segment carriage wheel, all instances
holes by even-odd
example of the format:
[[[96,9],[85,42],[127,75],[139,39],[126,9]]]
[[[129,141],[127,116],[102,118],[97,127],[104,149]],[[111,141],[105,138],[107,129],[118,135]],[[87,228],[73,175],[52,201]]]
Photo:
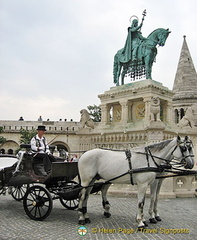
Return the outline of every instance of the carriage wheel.
[[[59,201],[60,199],[61,204],[66,208],[72,210],[76,209],[77,207],[78,209],[78,205],[79,201],[78,196],[68,196],[68,193],[67,195],[68,199],[66,199],[60,196]],[[67,182],[65,183],[65,187],[67,187],[69,189],[71,189],[71,195],[72,193],[72,188],[76,188],[74,187],[79,186],[79,183],[78,183],[74,181],[69,181],[71,182]]]
[[[23,184],[25,185],[14,187],[15,186],[10,187],[11,195],[15,200],[19,201],[23,200],[24,197],[26,192],[27,192],[28,188],[29,188],[29,184]]]
[[[0,187],[0,196],[1,194],[5,195],[7,190],[7,187]]]
[[[36,220],[43,220],[49,216],[52,210],[53,203],[52,198],[48,190],[45,188],[39,185],[30,187],[27,191],[24,197],[23,203],[24,209],[26,213],[31,219]]]
[[[77,208],[78,207],[79,199],[70,200],[66,200],[60,197],[60,201],[63,206],[68,209],[73,210]]]

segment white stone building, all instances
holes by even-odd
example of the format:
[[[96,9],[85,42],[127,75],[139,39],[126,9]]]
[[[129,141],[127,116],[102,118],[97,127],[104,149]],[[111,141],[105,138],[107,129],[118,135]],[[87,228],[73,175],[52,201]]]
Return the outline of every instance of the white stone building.
[[[196,157],[197,155],[197,85],[197,74],[184,36],[183,44],[174,83],[173,90],[170,90],[159,82],[159,78],[157,81],[151,80],[145,80],[134,82],[120,86],[113,87],[99,95],[102,117],[100,123],[95,124],[94,129],[86,127],[82,128],[80,122],[74,122],[60,121],[56,122],[50,121],[0,121],[0,126],[4,130],[0,135],[8,140],[0,146],[1,150],[12,153],[19,148],[20,128],[31,130],[41,124],[45,125],[47,129],[46,135],[48,142],[52,145],[57,145],[58,149],[64,149],[72,154],[77,154],[79,156],[85,151],[93,148],[100,147],[112,149],[125,149],[130,147],[146,145],[152,143],[172,138],[178,134],[182,136],[189,135],[194,144]],[[162,194],[173,197],[180,196],[194,196],[196,185],[195,175],[192,176],[184,176],[166,179],[162,187]],[[127,192],[127,186],[124,186],[125,192]],[[114,192],[119,188],[116,186]],[[135,186],[132,192],[135,192]]]

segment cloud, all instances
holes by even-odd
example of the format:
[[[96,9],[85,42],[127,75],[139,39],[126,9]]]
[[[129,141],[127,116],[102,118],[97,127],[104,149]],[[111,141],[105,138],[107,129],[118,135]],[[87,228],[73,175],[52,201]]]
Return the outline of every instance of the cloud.
[[[1,94],[0,98],[1,106],[0,110],[1,120],[18,120],[21,115],[26,120],[30,120],[37,121],[37,120],[40,115],[43,117],[43,120],[47,120],[48,118],[51,120],[56,121],[60,118],[64,119],[68,117],[67,116],[65,109],[67,108],[71,108],[72,106],[71,102],[68,101],[62,98],[55,98],[51,97],[51,98],[40,96],[35,102],[35,99],[31,97],[27,99],[22,98],[24,97],[14,98],[11,96],[2,96]],[[6,119],[4,116],[4,112],[9,112],[9,114],[6,114]],[[56,116],[55,120],[54,116]],[[15,119],[13,117],[14,115]]]
[[[195,65],[197,58],[196,35],[194,34],[197,4],[195,0],[187,0],[158,1],[152,0],[148,1],[142,0],[137,1],[131,0],[118,1],[114,0],[43,0],[0,0],[0,29],[1,33],[0,46],[0,63],[1,67],[0,74],[1,84],[0,119],[18,119],[20,115],[29,120],[36,120],[40,114],[45,118],[56,119],[63,118],[80,120],[79,111],[87,106],[100,103],[97,96],[113,87],[113,58],[116,52],[124,46],[131,15],[137,15],[141,21],[143,9],[148,10],[142,29],[142,33],[145,38],[154,30],[159,27],[168,28],[172,31],[163,48],[158,48],[158,53],[156,61],[153,66],[153,79],[160,82],[165,86],[172,88],[184,35],[185,35]]]

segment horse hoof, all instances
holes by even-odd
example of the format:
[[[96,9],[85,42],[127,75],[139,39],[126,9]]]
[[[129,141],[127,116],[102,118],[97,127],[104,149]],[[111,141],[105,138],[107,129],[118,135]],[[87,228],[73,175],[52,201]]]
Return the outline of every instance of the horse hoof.
[[[143,229],[147,229],[146,228],[145,224],[144,226],[138,226],[138,231],[142,231]]]
[[[148,227],[148,225],[146,221],[143,221],[145,227]]]
[[[111,214],[110,213],[104,212],[104,216],[107,218],[110,218],[111,216]]]
[[[150,223],[156,224],[157,222],[158,221],[154,218],[151,218],[149,219]]]
[[[79,219],[78,224],[83,225],[85,225],[86,221],[84,220],[80,220]]]
[[[89,218],[85,218],[85,223],[91,223],[90,219]]]
[[[158,221],[162,221],[163,220],[159,217],[161,216],[157,216],[154,218]]]

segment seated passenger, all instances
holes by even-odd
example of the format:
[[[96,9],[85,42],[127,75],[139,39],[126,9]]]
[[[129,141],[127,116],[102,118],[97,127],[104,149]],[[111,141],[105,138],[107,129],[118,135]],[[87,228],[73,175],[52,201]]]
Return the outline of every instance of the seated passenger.
[[[54,160],[54,158],[52,154],[50,154],[49,146],[48,146],[46,138],[44,136],[45,130],[46,132],[45,126],[41,125],[37,127],[38,134],[31,139],[31,148],[34,153],[33,157],[35,161],[33,161],[39,163],[39,162],[44,164],[44,168],[45,172],[44,171],[43,175],[46,175],[50,173],[51,171],[51,162],[55,161]]]

